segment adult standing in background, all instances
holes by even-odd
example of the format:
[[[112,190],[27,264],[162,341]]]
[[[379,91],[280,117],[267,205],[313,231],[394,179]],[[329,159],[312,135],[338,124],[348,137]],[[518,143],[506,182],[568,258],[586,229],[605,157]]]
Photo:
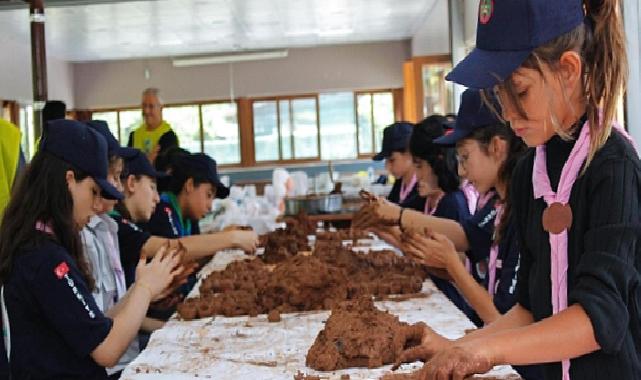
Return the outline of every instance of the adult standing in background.
[[[24,159],[20,150],[21,133],[18,127],[6,120],[0,118],[0,218],[3,213],[5,208],[8,203],[16,174],[21,165],[24,166]]]
[[[144,121],[142,125],[129,134],[128,146],[139,149],[144,152],[152,163],[155,163],[156,158],[172,148],[179,146],[178,138],[170,126],[162,117],[162,101],[158,88],[146,88],[142,94],[142,110]]]

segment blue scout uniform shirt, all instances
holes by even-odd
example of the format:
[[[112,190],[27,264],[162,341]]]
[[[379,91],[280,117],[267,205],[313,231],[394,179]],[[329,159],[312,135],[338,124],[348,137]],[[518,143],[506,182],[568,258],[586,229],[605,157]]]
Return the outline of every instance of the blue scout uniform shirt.
[[[520,252],[516,226],[513,217],[510,217],[505,230],[504,235],[499,242],[499,247],[497,261],[495,293],[493,298],[494,304],[498,311],[502,314],[506,313],[517,303],[517,275],[520,264]],[[486,276],[485,284],[488,289],[489,276]]]
[[[399,179],[394,182],[393,186],[388,195],[387,199],[391,202],[397,204],[402,207],[411,209],[422,212],[424,210],[425,202],[425,198],[421,197],[418,192],[418,182],[415,184],[403,202],[400,202],[400,193],[401,191],[402,181],[403,180]]]
[[[162,194],[153,214],[148,223],[142,226],[150,235],[172,239],[176,239],[187,236],[196,235],[200,233],[197,222],[193,222],[188,219],[183,219],[182,211],[174,194],[170,192],[167,192]],[[151,307],[148,316],[163,320],[167,320],[175,310],[175,306],[168,309],[155,308]],[[187,282],[178,291],[184,296],[188,294],[197,282],[196,275],[192,273],[189,277]]]
[[[159,236],[167,238],[177,238],[199,234],[198,223],[192,221],[188,219],[183,219],[182,211],[174,194],[170,192],[167,192],[162,194],[153,214],[148,223],[142,226],[144,229],[154,236]]]
[[[487,273],[487,262],[493,241],[494,229],[494,222],[496,215],[495,204],[499,196],[495,196],[473,215],[461,223],[469,244],[470,249],[466,252],[466,256],[470,259],[472,266],[472,276],[480,283],[484,283]]]
[[[106,338],[112,328],[112,320],[104,316],[97,306],[74,260],[63,247],[48,240],[37,246],[27,249],[21,254],[16,256],[9,279],[5,285],[5,297],[11,332],[11,356],[10,363],[13,379],[107,379],[105,369],[97,364],[90,355]]]
[[[443,218],[450,219],[460,223],[470,217],[467,201],[464,194],[461,189],[447,194],[442,198],[432,216]],[[476,324],[481,320],[456,288],[450,281],[432,275],[431,278],[437,288],[443,292],[447,297],[453,303],[471,320]]]
[[[122,266],[125,274],[125,280],[127,288],[131,286],[135,280],[135,271],[139,261],[142,248],[152,235],[145,231],[135,223],[116,212],[113,212],[109,214],[118,225],[118,241]]]

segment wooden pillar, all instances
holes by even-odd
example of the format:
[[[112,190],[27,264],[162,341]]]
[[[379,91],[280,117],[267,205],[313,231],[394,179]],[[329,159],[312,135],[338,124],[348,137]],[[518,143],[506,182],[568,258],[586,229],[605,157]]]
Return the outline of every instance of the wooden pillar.
[[[393,89],[392,92],[393,96],[394,114],[394,119],[396,122],[405,120],[404,115],[404,89],[401,88],[397,89]]]
[[[237,99],[238,111],[238,122],[240,131],[241,155],[241,166],[246,167],[255,166],[255,146],[254,142],[253,119],[252,100],[242,97]]]
[[[39,138],[42,133],[42,110],[48,96],[47,81],[46,49],[45,44],[45,27],[44,0],[29,0],[30,8],[31,41],[32,63],[32,70],[34,109],[34,129],[35,139]]]

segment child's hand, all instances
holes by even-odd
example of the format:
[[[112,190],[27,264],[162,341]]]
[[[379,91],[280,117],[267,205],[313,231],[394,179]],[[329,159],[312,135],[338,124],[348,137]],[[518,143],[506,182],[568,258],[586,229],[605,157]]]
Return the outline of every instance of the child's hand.
[[[418,262],[429,267],[447,269],[452,265],[454,260],[458,260],[458,256],[455,248],[452,242],[444,235],[437,233],[429,233],[423,234],[415,232],[405,234],[406,242],[403,246],[403,252]]]
[[[255,252],[258,244],[258,235],[253,231],[235,230],[227,232],[231,235],[231,239],[233,247],[241,249],[246,252],[251,253]]]
[[[146,258],[142,256],[136,269],[136,282],[148,290],[152,299],[156,299],[169,285],[177,274],[179,273],[179,269],[176,269],[180,261],[180,256],[174,251],[168,251],[168,246],[162,246],[158,251],[151,261],[147,263]]]
[[[425,325],[422,332],[421,344],[403,351],[392,368],[393,371],[399,368],[402,363],[410,363],[416,361],[421,361],[425,362],[427,361],[438,352],[446,349],[452,346],[453,342],[441,336],[428,326]]]
[[[465,379],[469,375],[486,373],[492,369],[498,362],[483,345],[478,342],[470,341],[471,342],[452,344],[450,347],[435,354],[430,361],[425,364],[420,373],[419,378],[423,380],[448,379],[459,380]]]
[[[385,199],[377,198],[374,200],[370,201],[361,207],[361,208],[354,216],[352,224],[352,228],[361,228],[385,226],[394,226],[398,225],[400,216],[401,208],[397,205],[390,202]]]

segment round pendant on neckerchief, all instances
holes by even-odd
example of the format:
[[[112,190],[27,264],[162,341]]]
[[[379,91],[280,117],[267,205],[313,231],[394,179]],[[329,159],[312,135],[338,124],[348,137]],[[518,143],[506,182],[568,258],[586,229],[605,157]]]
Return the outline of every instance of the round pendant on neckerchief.
[[[564,204],[556,202],[549,205],[544,211],[542,217],[542,222],[544,230],[550,233],[557,235],[570,228],[572,226],[573,216],[572,210],[569,204]]]

